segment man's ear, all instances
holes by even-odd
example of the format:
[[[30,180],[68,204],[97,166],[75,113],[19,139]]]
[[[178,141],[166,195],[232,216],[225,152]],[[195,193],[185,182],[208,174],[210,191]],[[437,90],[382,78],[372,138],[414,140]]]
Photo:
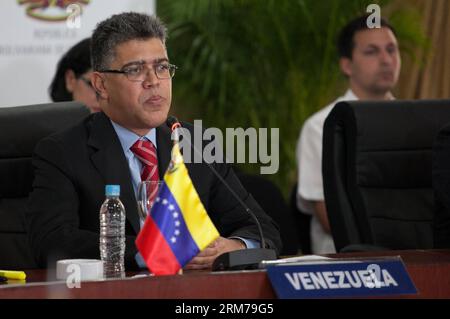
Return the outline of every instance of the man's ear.
[[[69,69],[65,71],[65,82],[66,90],[71,93],[73,93],[76,81],[77,81],[77,79],[73,70]]]
[[[340,68],[343,74],[347,76],[347,77],[351,77],[352,73],[352,60],[346,57],[341,57],[339,61]]]
[[[106,99],[108,98],[108,94],[106,89],[103,76],[98,72],[93,72],[92,75],[91,82],[99,98],[100,97],[102,99]]]

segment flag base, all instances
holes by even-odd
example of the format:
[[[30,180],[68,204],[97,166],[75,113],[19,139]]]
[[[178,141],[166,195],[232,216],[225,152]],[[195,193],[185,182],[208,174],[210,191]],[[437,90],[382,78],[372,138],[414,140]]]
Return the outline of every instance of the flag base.
[[[264,260],[273,260],[277,259],[277,255],[275,251],[276,250],[259,248],[257,249],[245,249],[228,252],[221,255],[216,258],[213,263],[212,268],[213,271],[234,270],[244,270],[259,269],[259,263]]]

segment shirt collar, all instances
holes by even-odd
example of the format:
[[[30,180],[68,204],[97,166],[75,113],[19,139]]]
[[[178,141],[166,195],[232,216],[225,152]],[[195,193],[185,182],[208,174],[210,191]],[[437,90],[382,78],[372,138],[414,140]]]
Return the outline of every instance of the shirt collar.
[[[359,100],[359,99],[354,93],[351,89],[348,89],[346,93],[343,97],[343,100],[348,101],[352,101]]]
[[[345,95],[343,96],[343,100],[348,101],[352,101],[359,100],[359,99],[354,93],[351,89],[348,89]],[[392,98],[389,100],[395,100],[395,98],[393,95]]]
[[[145,136],[141,137],[128,129],[123,127],[120,125],[111,120],[112,125],[116,133],[119,138],[121,145],[124,151],[125,152],[129,151],[136,141],[137,141],[144,138],[152,142],[155,147],[156,148],[157,148],[156,139],[156,131],[154,128],[149,131]]]

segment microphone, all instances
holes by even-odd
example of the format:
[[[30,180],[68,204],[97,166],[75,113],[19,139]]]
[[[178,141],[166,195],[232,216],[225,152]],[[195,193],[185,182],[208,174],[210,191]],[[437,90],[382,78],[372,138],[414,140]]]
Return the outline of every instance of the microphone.
[[[169,116],[166,122],[166,124],[171,130],[173,133],[177,128],[181,128],[181,125],[177,118],[173,116]]]
[[[225,253],[217,257],[213,263],[212,268],[213,271],[231,270],[235,270],[258,269],[261,261],[266,260],[274,260],[278,258],[275,250],[266,248],[265,241],[261,225],[258,219],[254,213],[236,193],[228,184],[216,170],[213,166],[205,161],[205,163],[239,203],[252,218],[257,226],[261,245],[262,248],[237,250]],[[179,141],[179,135],[176,129],[182,127],[177,118],[173,116],[169,116],[166,122],[167,125],[175,135],[175,143]],[[201,154],[190,141],[188,143],[197,154]]]

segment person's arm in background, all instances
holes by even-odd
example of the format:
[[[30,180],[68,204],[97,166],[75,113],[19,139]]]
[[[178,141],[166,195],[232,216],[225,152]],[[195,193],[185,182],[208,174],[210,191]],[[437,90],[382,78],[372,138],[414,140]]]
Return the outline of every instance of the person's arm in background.
[[[325,232],[331,235],[331,231],[327,213],[326,206],[324,201],[315,201],[313,202],[312,203],[313,207],[315,216],[316,216]]]
[[[302,129],[297,147],[298,176],[297,205],[300,210],[306,213],[314,214],[320,223],[325,232],[331,233],[324,199],[322,173],[322,128],[311,118],[305,122]]]

